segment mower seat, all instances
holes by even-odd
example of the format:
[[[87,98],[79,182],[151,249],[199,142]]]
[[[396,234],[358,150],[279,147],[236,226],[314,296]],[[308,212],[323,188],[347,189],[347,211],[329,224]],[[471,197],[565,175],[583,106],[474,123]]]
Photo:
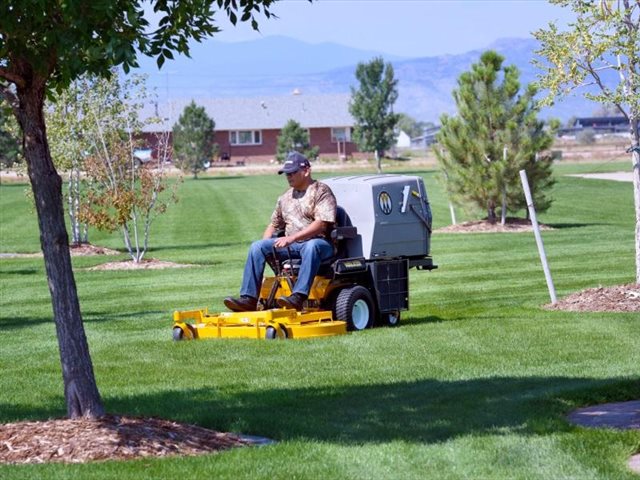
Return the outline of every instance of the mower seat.
[[[320,275],[326,275],[332,272],[334,262],[346,256],[345,240],[356,238],[357,234],[357,228],[352,225],[349,217],[344,208],[338,206],[336,213],[336,221],[334,227],[330,233],[330,237],[334,247],[334,255],[321,263],[318,273]],[[282,265],[283,269],[288,270],[290,274],[297,276],[301,262],[301,258],[283,260]]]

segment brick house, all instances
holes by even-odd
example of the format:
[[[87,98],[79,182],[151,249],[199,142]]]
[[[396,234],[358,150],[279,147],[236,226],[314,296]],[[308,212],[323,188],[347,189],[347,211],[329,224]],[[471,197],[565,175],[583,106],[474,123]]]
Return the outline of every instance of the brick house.
[[[354,121],[348,109],[350,98],[350,94],[314,95],[305,95],[295,91],[292,95],[272,97],[199,99],[195,101],[196,105],[204,107],[207,113],[215,122],[214,140],[220,147],[221,158],[235,162],[255,162],[268,161],[275,158],[278,137],[281,130],[289,120],[294,120],[309,131],[310,146],[318,146],[320,157],[350,157],[357,151],[357,147],[351,140],[351,133]],[[143,113],[142,117],[155,116],[163,118],[163,122],[147,128],[145,132],[149,146],[154,147],[154,134],[160,131],[169,132],[191,100],[174,100],[167,104],[160,104],[148,107]]]

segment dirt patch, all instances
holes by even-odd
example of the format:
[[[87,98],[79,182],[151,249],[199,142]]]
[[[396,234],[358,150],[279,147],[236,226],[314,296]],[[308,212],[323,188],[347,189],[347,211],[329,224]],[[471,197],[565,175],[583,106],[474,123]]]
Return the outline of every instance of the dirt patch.
[[[546,305],[545,308],[555,310],[575,311],[586,312],[640,312],[640,284],[627,284],[616,286],[591,288],[568,295],[553,305]]]
[[[150,269],[181,268],[185,268],[195,266],[190,264],[181,264],[153,259],[145,259],[140,262],[134,262],[133,260],[129,260],[114,262],[110,262],[98,265],[87,269],[92,271],[99,270],[127,270]]]
[[[135,418],[109,415],[96,420],[80,419],[71,420],[66,419],[32,422],[22,422],[0,425],[0,463],[22,464],[55,462],[68,463],[81,463],[104,460],[121,460],[145,457],[163,457],[175,455],[196,455],[216,452],[234,447],[248,446],[257,443],[249,439],[233,434],[219,432],[192,425],[182,424],[176,422],[152,418]]]
[[[122,252],[104,247],[97,246],[90,244],[82,244],[78,245],[70,245],[70,252],[72,256],[82,256],[105,255],[117,255]]]
[[[109,255],[118,255],[122,252],[104,247],[102,247],[89,244],[81,244],[79,245],[70,245],[69,249],[71,256],[86,256]],[[0,254],[0,258],[34,258],[43,256],[42,251],[37,253],[4,253]]]
[[[493,224],[485,219],[481,220],[464,222],[456,225],[451,225],[435,230],[436,233],[502,233],[507,232],[512,233],[532,231],[532,226],[530,220],[519,218],[508,217],[503,226],[499,221]],[[539,224],[541,230],[552,230],[552,228],[543,224]]]
[[[132,260],[128,260],[113,262],[109,262],[85,269],[88,270],[126,270],[149,269],[182,268],[195,266],[190,264],[181,264],[153,259],[145,259],[137,263]],[[95,246],[90,244],[82,244],[80,245],[74,245],[70,246],[70,252],[71,256],[97,256],[102,255],[109,256],[122,254],[122,252],[104,247]],[[38,253],[25,254],[15,253],[1,253],[0,258],[26,258],[43,257],[42,252]]]

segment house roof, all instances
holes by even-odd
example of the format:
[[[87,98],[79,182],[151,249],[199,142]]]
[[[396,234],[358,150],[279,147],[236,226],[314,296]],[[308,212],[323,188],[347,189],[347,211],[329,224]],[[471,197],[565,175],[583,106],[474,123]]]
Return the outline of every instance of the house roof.
[[[291,95],[283,96],[243,98],[214,98],[194,100],[197,105],[205,108],[207,115],[215,121],[215,130],[253,130],[282,129],[290,119],[296,120],[303,128],[340,127],[349,127],[354,125],[354,120],[349,111],[350,94],[308,95],[296,93]],[[158,115],[164,119],[160,127],[156,124],[146,127],[144,131],[170,131],[192,99],[181,99],[162,104],[155,105],[148,105],[143,109],[142,119]]]

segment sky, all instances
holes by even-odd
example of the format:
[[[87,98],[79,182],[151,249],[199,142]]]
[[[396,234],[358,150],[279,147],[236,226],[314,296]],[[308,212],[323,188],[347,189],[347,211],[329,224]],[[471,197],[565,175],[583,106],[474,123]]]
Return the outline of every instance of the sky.
[[[235,27],[222,19],[222,15],[217,19],[223,31],[216,36],[216,40],[226,42],[255,40],[263,36],[281,35],[312,43],[331,42],[357,48],[406,57],[419,57],[462,53],[487,46],[499,38],[527,38],[535,30],[547,27],[550,21],[556,21],[560,27],[566,26],[574,18],[569,9],[553,5],[544,0],[314,0],[313,4],[305,0],[281,0],[272,6],[272,10],[279,18],[259,19],[260,33],[254,31],[247,25],[243,24]]]

